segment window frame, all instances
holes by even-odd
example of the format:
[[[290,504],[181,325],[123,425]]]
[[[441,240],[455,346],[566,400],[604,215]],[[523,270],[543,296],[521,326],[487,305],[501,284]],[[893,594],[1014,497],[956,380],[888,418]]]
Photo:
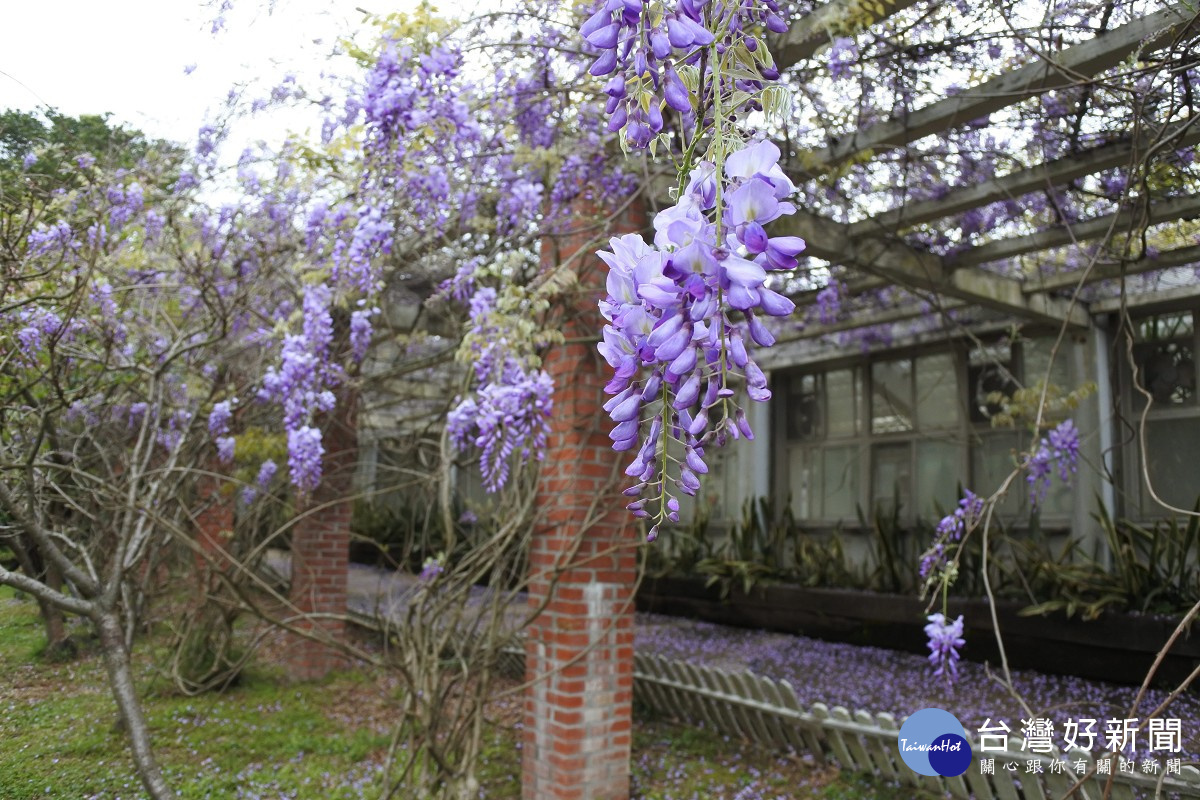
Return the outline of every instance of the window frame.
[[[1134,387],[1133,369],[1123,349],[1125,333],[1120,333],[1117,338],[1118,350],[1118,369],[1113,370],[1114,378],[1120,382],[1117,393],[1121,414],[1133,432],[1122,448],[1122,455],[1119,461],[1125,473],[1124,479],[1117,482],[1124,488],[1124,516],[1142,522],[1151,521],[1170,514],[1170,510],[1153,499],[1143,479],[1143,461],[1140,425],[1144,408],[1144,398]],[[1172,337],[1169,341],[1190,339],[1194,369],[1197,355],[1200,350],[1200,305],[1194,300],[1188,303],[1142,308],[1130,314],[1129,321],[1134,330],[1148,320],[1169,315],[1189,313],[1192,319],[1191,337]],[[1200,420],[1200,382],[1193,371],[1192,395],[1189,403],[1166,405],[1152,402],[1146,414],[1146,424],[1186,420]],[[1143,342],[1135,341],[1135,347]]]

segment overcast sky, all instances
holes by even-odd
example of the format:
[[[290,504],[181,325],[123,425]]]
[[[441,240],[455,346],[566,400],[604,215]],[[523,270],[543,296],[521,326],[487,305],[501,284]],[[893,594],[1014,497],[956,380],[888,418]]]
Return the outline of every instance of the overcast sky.
[[[375,0],[276,0],[270,12],[268,0],[235,0],[224,31],[214,36],[210,30],[217,10],[200,0],[3,0],[0,24],[0,108],[32,109],[46,104],[70,115],[111,112],[116,120],[138,127],[151,135],[191,143],[208,110],[220,105],[232,85],[254,78],[262,81],[264,92],[290,71],[302,81],[319,73],[337,39],[359,28],[363,15],[354,8],[362,5],[373,11],[391,11],[411,4],[406,0],[389,0],[386,9],[373,7]],[[184,70],[191,65],[197,66],[189,76]]]

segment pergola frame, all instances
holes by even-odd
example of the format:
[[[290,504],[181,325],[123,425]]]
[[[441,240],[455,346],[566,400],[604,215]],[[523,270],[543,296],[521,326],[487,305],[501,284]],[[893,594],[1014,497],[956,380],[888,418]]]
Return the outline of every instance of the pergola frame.
[[[1200,245],[1175,248],[1151,257],[1138,253],[1128,259],[1098,258],[1091,267],[1021,280],[978,268],[983,265],[1130,232],[1154,224],[1200,218],[1200,195],[1161,199],[1134,197],[1115,213],[971,246],[944,257],[916,247],[902,238],[905,230],[993,203],[1056,187],[1108,169],[1120,167],[1159,147],[1182,148],[1200,143],[1200,127],[1193,118],[1152,130],[1143,130],[1130,140],[1111,142],[954,191],[939,199],[911,203],[847,225],[804,209],[776,223],[776,232],[803,237],[808,245],[806,254],[864,274],[847,289],[851,295],[888,285],[941,295],[940,309],[982,306],[1022,319],[1084,329],[1090,326],[1089,309],[1079,301],[1056,297],[1054,293],[1102,281],[1195,263],[1200,257]],[[1182,4],[1176,4],[1078,44],[992,78],[972,88],[909,113],[833,139],[825,148],[793,155],[788,165],[794,179],[817,177],[853,157],[908,145],[924,137],[941,133],[1049,91],[1084,84],[1134,53],[1149,54],[1197,32],[1197,15]],[[833,0],[792,25],[792,30],[772,46],[781,69],[813,56],[838,33],[843,19],[866,15],[872,25],[914,4],[916,0],[864,4],[864,0]],[[810,338],[869,325],[899,321],[928,313],[923,303],[829,325],[812,325],[800,336]],[[814,302],[818,291],[806,291],[794,299],[803,304]]]

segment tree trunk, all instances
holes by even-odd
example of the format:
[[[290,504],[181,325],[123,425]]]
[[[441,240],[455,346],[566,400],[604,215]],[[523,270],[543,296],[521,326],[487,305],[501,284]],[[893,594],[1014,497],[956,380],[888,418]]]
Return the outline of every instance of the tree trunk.
[[[152,751],[147,723],[134,685],[128,649],[118,615],[112,612],[100,612],[94,620],[98,630],[111,686],[125,729],[129,736],[137,771],[146,789],[154,800],[174,800],[177,796],[166,783]]]
[[[38,551],[36,544],[29,536],[19,536],[11,545],[21,568],[30,578],[41,581],[55,591],[61,591],[64,586],[60,571],[53,565],[46,562]],[[35,596],[43,623],[47,640],[45,655],[52,659],[64,656],[67,637],[64,612],[52,603],[39,596]]]

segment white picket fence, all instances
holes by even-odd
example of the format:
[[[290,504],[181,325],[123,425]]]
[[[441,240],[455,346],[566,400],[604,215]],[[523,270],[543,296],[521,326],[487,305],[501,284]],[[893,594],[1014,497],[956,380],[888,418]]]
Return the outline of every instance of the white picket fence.
[[[744,738],[770,748],[809,753],[822,762],[832,757],[843,769],[873,773],[885,779],[957,798],[984,800],[1053,800],[1070,797],[1082,800],[1101,800],[1108,776],[1095,775],[1093,757],[1085,751],[1073,751],[1061,758],[1033,753],[990,750],[984,755],[993,762],[994,774],[981,774],[977,744],[971,741],[977,760],[963,776],[952,778],[921,777],[901,762],[897,746],[898,722],[892,715],[816,704],[804,710],[790,684],[747,672],[734,673],[650,655],[638,655],[635,660],[634,698],[657,713],[689,722],[700,722],[723,733]],[[1167,777],[1117,771],[1114,765],[1112,800],[1132,800],[1136,797],[1154,797],[1157,789],[1164,798],[1200,797],[1200,770],[1184,765],[1180,775]],[[1082,775],[1076,768],[1083,761]]]

